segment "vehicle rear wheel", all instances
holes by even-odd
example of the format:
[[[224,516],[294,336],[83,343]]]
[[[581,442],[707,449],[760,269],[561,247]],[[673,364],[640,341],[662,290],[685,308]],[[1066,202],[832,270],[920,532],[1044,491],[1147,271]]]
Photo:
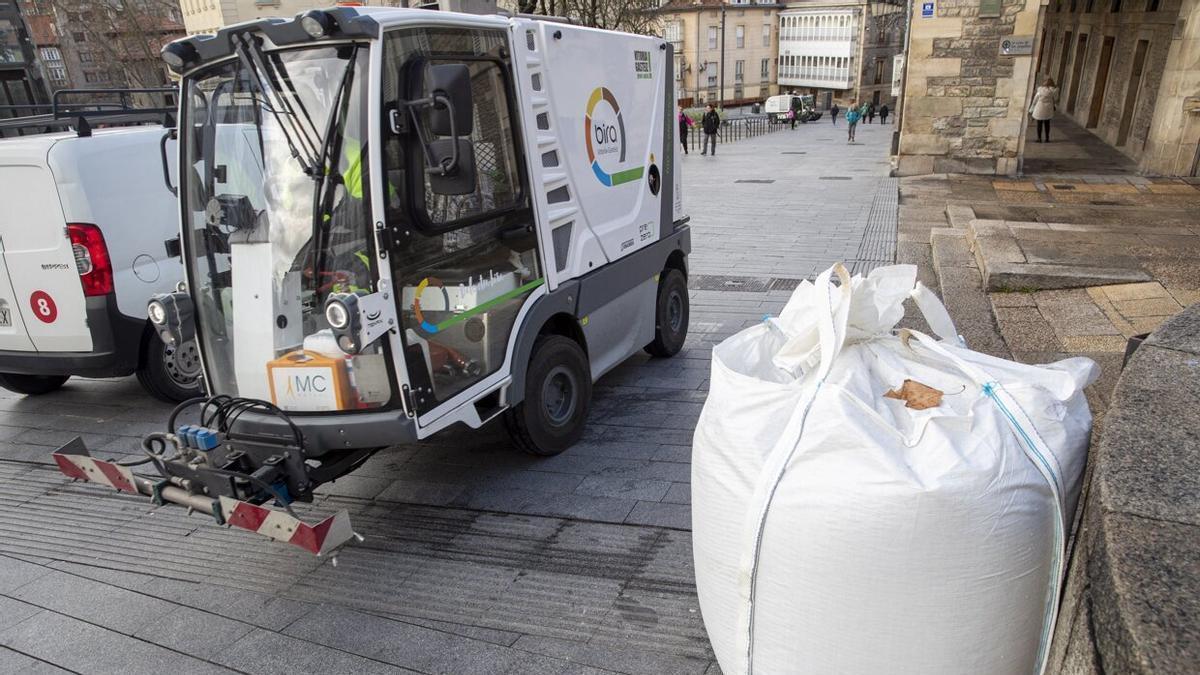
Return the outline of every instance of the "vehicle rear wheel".
[[[560,335],[540,337],[534,347],[526,374],[523,401],[505,412],[505,423],[510,435],[520,448],[534,455],[549,456],[561,453],[579,440],[582,435],[590,408],[592,385],[589,362],[583,350],[574,340]]]
[[[50,376],[2,373],[0,377],[0,387],[13,392],[26,395],[41,395],[58,390],[71,376]]]
[[[150,335],[147,340],[144,352],[144,362],[137,372],[138,381],[150,395],[160,400],[171,402],[178,402],[200,395],[200,358],[195,341],[189,341],[177,346],[168,346],[156,336]]]
[[[668,268],[660,276],[656,306],[656,327],[654,340],[643,348],[653,356],[664,357],[672,357],[682,349],[687,334],[689,321],[689,304],[686,279],[680,270]]]

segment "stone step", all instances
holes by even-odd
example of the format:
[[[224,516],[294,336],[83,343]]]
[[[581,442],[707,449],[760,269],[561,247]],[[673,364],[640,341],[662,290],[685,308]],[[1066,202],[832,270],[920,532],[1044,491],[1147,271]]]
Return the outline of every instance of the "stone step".
[[[966,232],[955,228],[940,228],[930,231],[931,255],[943,301],[960,335],[964,338],[971,349],[1003,358],[1011,358],[1011,353],[1001,335],[993,313],[992,305],[981,283],[979,270],[969,248]]]
[[[988,291],[1025,291],[1059,289],[1149,281],[1153,278],[1139,267],[1136,260],[1117,254],[1108,257],[1109,264],[1094,264],[1095,260],[1081,249],[1079,243],[1080,226],[1070,226],[1070,231],[1056,230],[1055,224],[975,219],[970,221],[966,229],[966,237],[982,277],[984,288]],[[1097,230],[1097,238],[1104,235]]]

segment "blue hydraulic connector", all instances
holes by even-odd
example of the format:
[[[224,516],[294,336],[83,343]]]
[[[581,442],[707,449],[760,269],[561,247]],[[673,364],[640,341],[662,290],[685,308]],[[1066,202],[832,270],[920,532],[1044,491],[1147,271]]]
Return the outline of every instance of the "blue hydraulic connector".
[[[193,425],[181,425],[175,433],[185,447],[190,447],[193,445],[191,437],[194,428]]]
[[[216,448],[219,444],[219,439],[217,433],[211,429],[203,428],[197,428],[193,434],[195,442],[194,447],[202,451],[208,451]]]

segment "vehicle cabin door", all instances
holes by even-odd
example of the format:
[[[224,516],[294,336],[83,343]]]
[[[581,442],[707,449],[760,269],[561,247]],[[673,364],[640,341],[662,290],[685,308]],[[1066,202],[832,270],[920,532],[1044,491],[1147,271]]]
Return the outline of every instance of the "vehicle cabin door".
[[[388,194],[386,216],[390,239],[391,273],[396,290],[410,397],[423,436],[455,421],[477,422],[475,407],[460,405],[502,384],[508,376],[516,325],[532,298],[545,292],[543,271],[530,203],[525,158],[519,153],[519,120],[514,99],[507,32],[482,19],[478,28],[429,26],[400,28],[384,36],[381,100],[385,110],[397,112],[383,121],[383,190]],[[406,103],[428,97],[430,82],[457,78],[461,97],[454,114],[456,139],[451,134],[447,115],[434,115],[431,106],[420,107]],[[457,140],[458,167],[447,177],[427,169],[451,158]]]
[[[0,203],[4,203],[6,211],[0,231],[0,245],[3,249],[3,272],[0,276],[0,349],[49,351],[54,352],[85,352],[92,349],[91,333],[88,327],[86,301],[53,174],[47,167],[31,163],[0,165]]]

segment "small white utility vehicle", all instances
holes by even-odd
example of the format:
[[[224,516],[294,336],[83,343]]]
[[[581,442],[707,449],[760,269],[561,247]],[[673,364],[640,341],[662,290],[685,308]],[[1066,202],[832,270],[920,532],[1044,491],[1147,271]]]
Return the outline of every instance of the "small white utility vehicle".
[[[167,45],[163,58],[182,75],[179,133],[180,217],[187,290],[151,301],[148,312],[167,343],[180,344],[197,337],[210,398],[199,401],[200,425],[176,426],[176,415],[144,444],[158,476],[137,476],[126,466],[92,459],[78,439],[54,454],[64,473],[211,513],[216,519],[323,553],[351,537],[345,512],[313,526],[264,506],[311,500],[314,487],[351,471],[382,447],[424,438],[457,423],[474,428],[502,417],[517,445],[540,456],[561,452],[580,439],[590,409],[593,381],[638,351],[669,357],[682,349],[688,326],[687,260],[691,233],[682,212],[676,155],[671,44],[661,39],[579,27],[557,20],[410,9],[340,8],[239,24]]]
[[[117,93],[123,98],[156,90],[66,90],[56,93],[53,113],[3,120],[3,128],[26,134],[0,140],[0,204],[5,205],[0,220],[0,387],[23,394],[43,394],[60,388],[71,376],[112,377],[135,373],[147,391],[160,399],[180,401],[199,393],[199,357],[194,341],[172,346],[160,342],[145,315],[145,305],[154,294],[172,291],[183,277],[178,252],[167,249],[178,236],[176,198],[164,180],[166,155],[174,156],[174,145],[161,123],[165,111],[104,104],[70,105],[65,94],[89,93],[98,100]],[[146,121],[157,117],[155,124],[91,130],[91,126]]]

